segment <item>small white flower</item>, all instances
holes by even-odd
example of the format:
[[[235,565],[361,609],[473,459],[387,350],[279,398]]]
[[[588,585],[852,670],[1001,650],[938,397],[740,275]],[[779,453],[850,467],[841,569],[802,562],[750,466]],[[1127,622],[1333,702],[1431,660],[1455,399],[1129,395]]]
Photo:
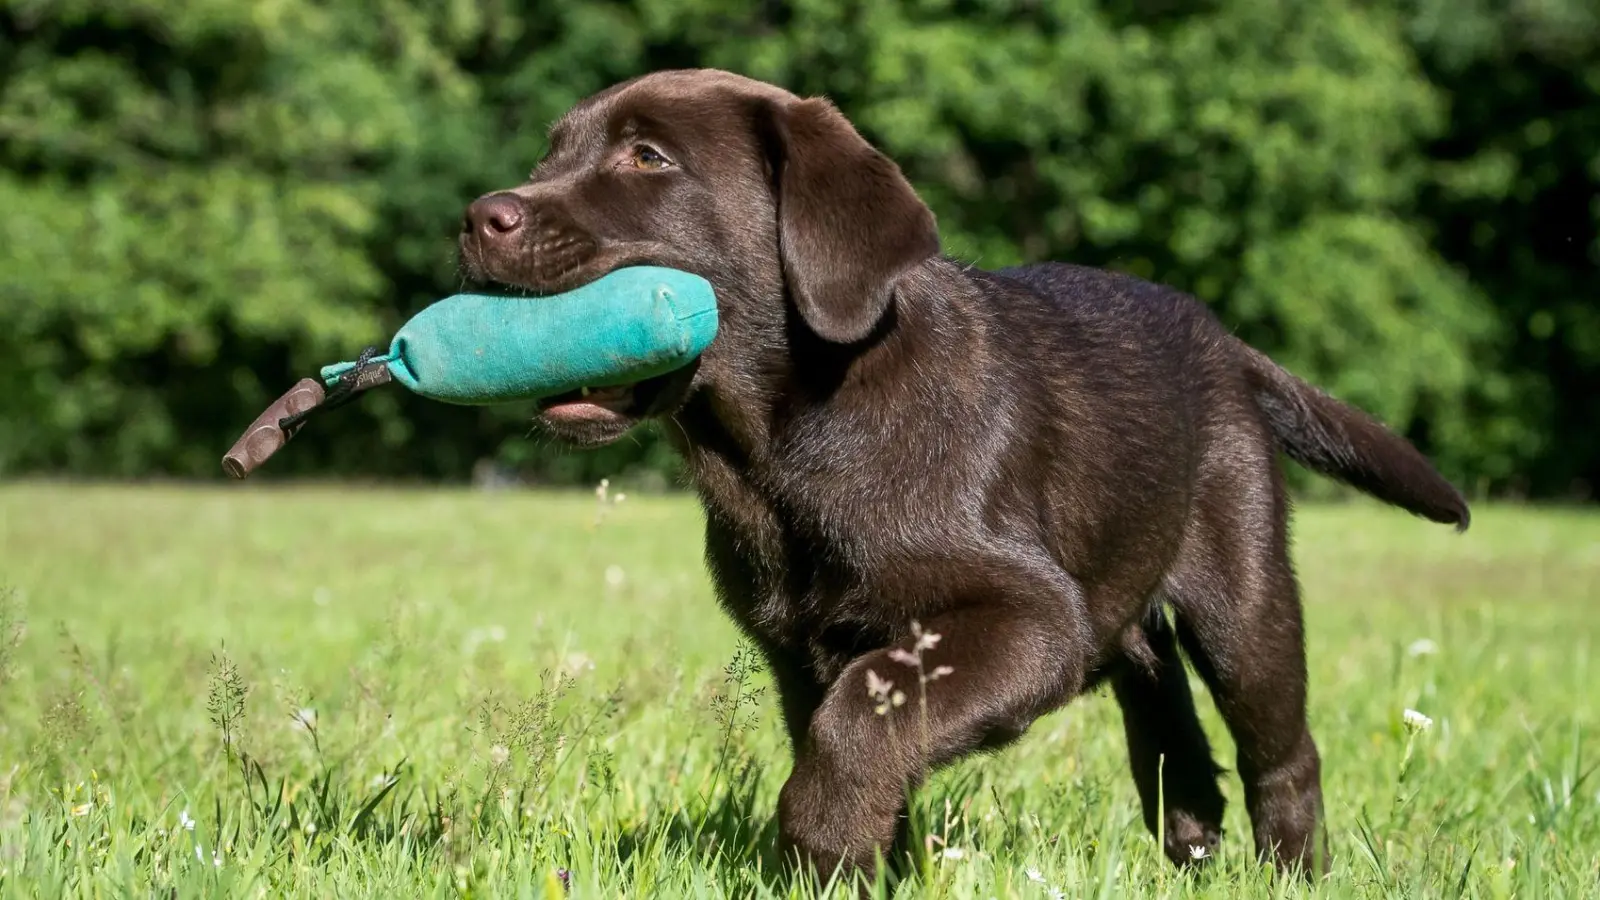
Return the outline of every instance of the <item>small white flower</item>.
[[[1412,642],[1407,649],[1408,655],[1412,658],[1437,654],[1439,651],[1439,647],[1433,640],[1426,638],[1422,638]]]
[[[1403,711],[1403,722],[1408,729],[1417,732],[1425,731],[1433,725],[1433,719],[1422,713],[1413,709],[1408,708]]]
[[[1190,845],[1188,849],[1191,860],[1203,860],[1209,856],[1207,848],[1203,846]]]
[[[497,744],[492,747],[490,751],[490,758],[492,763],[496,766],[504,765],[508,761],[510,753],[507,747]]]
[[[1048,884],[1039,869],[1035,867],[1028,867],[1024,872],[1025,876],[1034,883],[1044,886],[1047,896],[1052,900],[1065,900],[1065,894],[1059,889]]]
[[[195,829],[196,823],[189,814],[186,808],[180,813],[179,822],[180,826],[186,830],[191,832]]]
[[[86,802],[72,808],[71,813],[74,817],[81,817],[86,815],[92,810],[93,802]]]
[[[882,678],[873,671],[869,669],[866,674],[868,696],[876,701],[875,712],[880,715],[885,715],[893,708],[901,706],[905,701],[904,693],[893,689],[893,682]]]
[[[955,847],[945,847],[942,852],[942,856],[947,859],[957,860],[962,859],[966,856],[966,852],[963,848]]]
[[[869,669],[866,673],[867,693],[874,698],[881,698],[887,695],[893,684],[892,682],[881,678],[875,671]]]
[[[369,784],[371,789],[381,789],[386,788],[396,783],[397,779],[394,775],[386,773],[379,773],[372,778]]]
[[[197,843],[195,847],[195,853],[197,860],[204,862],[203,848]]]
[[[317,827],[314,822],[307,822],[304,827],[304,832],[308,835],[312,835],[316,833]]]
[[[220,853],[214,851],[213,856],[213,861],[214,867],[220,868],[222,864],[222,858]]]

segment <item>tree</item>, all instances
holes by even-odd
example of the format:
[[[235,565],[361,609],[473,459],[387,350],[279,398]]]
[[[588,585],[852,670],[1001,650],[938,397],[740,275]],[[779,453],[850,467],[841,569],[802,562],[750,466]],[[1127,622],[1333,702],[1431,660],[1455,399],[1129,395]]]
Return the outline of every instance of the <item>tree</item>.
[[[1458,460],[1483,478],[1521,493],[1587,497],[1600,482],[1600,352],[1600,193],[1600,7],[1585,0],[1516,4],[1489,1],[1411,0],[1405,4],[1407,31],[1431,80],[1451,98],[1449,125],[1428,147],[1433,162],[1420,209],[1432,227],[1433,244],[1492,298],[1503,328],[1491,352],[1473,360],[1483,384],[1468,416],[1439,423],[1440,441]]]
[[[939,216],[948,253],[987,267],[1050,258],[1117,267],[1195,292],[1247,341],[1409,434],[1461,481],[1554,492],[1600,467],[1600,433],[1574,431],[1563,418],[1594,411],[1600,343],[1594,303],[1595,216],[1575,192],[1594,189],[1596,26],[1580,0],[1538,5],[1524,29],[1496,29],[1515,17],[1480,0],[1457,14],[1441,0],[1293,4],[1256,0],[1176,4],[1154,0],[602,0],[384,1],[360,6],[242,0],[0,0],[0,239],[6,251],[0,310],[0,471],[214,475],[221,452],[253,414],[301,375],[380,343],[411,313],[457,287],[453,237],[470,198],[521,179],[543,152],[545,126],[581,97],[637,73],[673,66],[717,65],[833,100],[909,174]],[[302,434],[272,472],[461,478],[491,455],[552,481],[593,480],[632,465],[669,473],[674,463],[652,432],[597,453],[567,454],[526,439],[526,408],[462,409],[381,391]]]

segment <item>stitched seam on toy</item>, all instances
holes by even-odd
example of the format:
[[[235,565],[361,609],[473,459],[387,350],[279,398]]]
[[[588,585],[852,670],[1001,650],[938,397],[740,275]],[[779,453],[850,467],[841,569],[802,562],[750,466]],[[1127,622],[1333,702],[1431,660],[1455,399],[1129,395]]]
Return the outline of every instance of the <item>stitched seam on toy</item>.
[[[671,289],[664,286],[657,286],[656,293],[665,303],[668,307],[669,312],[675,320],[681,321],[683,317],[679,313],[678,306],[675,301],[674,293]]]

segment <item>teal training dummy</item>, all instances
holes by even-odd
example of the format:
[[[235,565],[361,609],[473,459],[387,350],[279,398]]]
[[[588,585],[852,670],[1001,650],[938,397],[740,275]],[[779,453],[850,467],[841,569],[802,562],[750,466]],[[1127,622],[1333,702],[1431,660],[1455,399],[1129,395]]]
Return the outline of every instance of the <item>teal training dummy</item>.
[[[482,405],[546,398],[580,389],[627,385],[679,369],[703,353],[716,334],[718,319],[714,291],[704,278],[670,268],[639,266],[619,269],[572,291],[552,296],[529,297],[459,294],[436,302],[415,315],[394,336],[386,354],[370,350],[358,360],[323,367],[320,380],[305,378],[258,418],[223,459],[225,471],[242,479],[291,438],[309,415],[342,405],[369,388],[394,380],[423,397],[455,404]]]

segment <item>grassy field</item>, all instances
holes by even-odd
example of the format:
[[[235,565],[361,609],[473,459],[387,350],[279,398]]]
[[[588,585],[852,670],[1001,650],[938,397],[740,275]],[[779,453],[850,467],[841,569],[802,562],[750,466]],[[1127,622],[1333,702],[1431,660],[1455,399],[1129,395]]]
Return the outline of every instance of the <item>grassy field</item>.
[[[561,896],[563,875],[573,897],[808,896],[810,888],[777,873],[771,848],[775,796],[789,765],[771,694],[712,598],[699,557],[699,512],[687,498],[630,498],[619,505],[581,494],[0,486],[0,730],[0,896]],[[1213,867],[1195,876],[1170,871],[1140,824],[1114,703],[1090,696],[1041,721],[1018,747],[947,770],[919,794],[913,815],[926,852],[898,895],[965,897],[1591,897],[1600,895],[1600,778],[1594,772],[1600,716],[1600,515],[1486,506],[1467,536],[1363,503],[1301,510],[1295,541],[1308,604],[1313,726],[1322,750],[1335,862],[1320,887],[1276,881],[1253,861],[1237,780],[1228,776],[1228,835]],[[1205,719],[1225,763],[1233,751],[1207,699]],[[1426,730],[1404,726],[1406,708],[1432,718]]]

